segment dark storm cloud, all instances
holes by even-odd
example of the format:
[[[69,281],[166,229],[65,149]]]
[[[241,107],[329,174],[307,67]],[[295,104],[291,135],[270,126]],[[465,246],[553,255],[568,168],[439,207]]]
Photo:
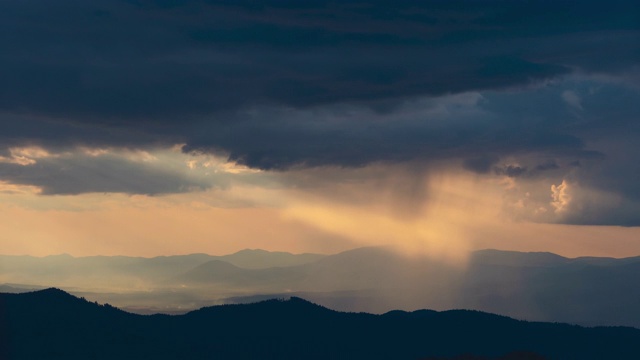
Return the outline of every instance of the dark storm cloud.
[[[185,151],[195,150],[227,153],[233,161],[255,168],[285,170],[294,166],[310,167],[328,165],[359,167],[373,162],[436,161],[463,159],[464,168],[480,173],[488,173],[501,157],[536,153],[559,156],[573,161],[601,157],[602,153],[587,148],[580,134],[593,131],[606,122],[606,112],[596,111],[578,123],[561,95],[567,85],[556,84],[518,92],[499,92],[469,93],[430,99],[407,100],[384,112],[378,112],[365,106],[341,105],[301,109],[261,107],[237,114],[225,125],[205,123],[198,125],[199,132],[190,135]],[[626,119],[620,121],[620,127],[633,120],[632,109],[627,108]],[[640,94],[631,88],[630,93],[640,100]]]
[[[604,7],[598,2],[558,3],[495,1],[371,1],[362,3],[313,1],[89,1],[5,1],[0,6],[0,70],[0,108],[5,112],[27,112],[91,122],[122,123],[147,128],[149,119],[171,123],[197,115],[205,115],[258,103],[273,103],[300,107],[339,102],[372,103],[384,99],[514,86],[552,77],[579,67],[585,71],[618,71],[638,61],[638,6],[628,1],[611,1]]]
[[[511,1],[386,1],[346,2],[310,1],[121,1],[29,0],[0,2],[0,156],[9,157],[11,147],[34,145],[62,152],[79,146],[117,148],[155,148],[182,143],[185,151],[223,153],[236,162],[256,168],[277,170],[328,165],[356,167],[376,162],[461,162],[467,170],[484,174],[499,172],[512,177],[539,177],[571,171],[584,184],[635,199],[640,198],[637,183],[640,173],[628,154],[637,154],[639,99],[637,66],[640,62],[640,3],[632,1],[531,2]],[[43,186],[45,193],[73,193],[111,191],[147,194],[177,192],[204,184],[129,162],[103,159],[95,166],[79,157],[70,165],[50,158],[26,167],[0,163],[0,180]],[[82,168],[92,169],[94,182],[56,172],[65,166],[72,172]],[[529,164],[510,168],[500,161],[509,157],[530,157]],[[602,141],[623,135],[630,139],[622,144]],[[132,177],[109,177],[109,173],[128,174]]]
[[[371,1],[367,2],[285,1],[66,1],[31,1],[0,2],[0,112],[2,119],[0,138],[4,147],[30,142],[47,146],[104,145],[138,147],[153,144],[187,143],[187,149],[218,149],[251,166],[262,168],[285,168],[298,164],[359,165],[378,160],[400,160],[448,152],[439,148],[443,136],[448,137],[447,146],[457,149],[475,135],[457,132],[457,127],[428,132],[415,126],[391,129],[392,125],[359,126],[347,123],[331,129],[314,129],[293,120],[271,119],[239,120],[238,112],[268,106],[309,109],[336,104],[349,104],[392,113],[405,99],[525,85],[574,71],[591,72],[624,72],[639,60],[638,4],[627,1],[610,1],[605,8],[595,2],[545,4],[534,2],[488,1]],[[536,147],[549,143],[560,147],[581,142],[570,134],[555,135],[544,128],[536,134],[513,134],[501,125],[491,136],[511,138]]]
[[[506,165],[508,166],[496,167],[494,170],[495,173],[499,175],[504,175],[508,177],[515,178],[520,176],[526,173],[528,168],[524,167],[511,165]]]
[[[90,147],[101,147],[120,146],[136,148],[183,142],[185,138],[176,132],[170,133],[163,126],[152,124],[144,128],[130,124],[102,124],[98,122],[79,121],[63,118],[49,118],[42,116],[36,116],[24,114],[5,114],[0,116],[0,155],[8,156],[8,148],[32,145],[42,146],[51,149],[81,146]]]
[[[463,163],[463,167],[468,170],[478,173],[484,174],[489,173],[493,165],[499,161],[499,157],[495,156],[483,156],[481,157],[474,157],[465,159]]]

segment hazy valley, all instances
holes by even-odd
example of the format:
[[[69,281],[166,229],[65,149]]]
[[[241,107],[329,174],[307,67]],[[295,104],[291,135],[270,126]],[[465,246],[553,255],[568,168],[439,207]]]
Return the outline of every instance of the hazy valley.
[[[264,299],[297,296],[330,308],[343,311],[381,313],[397,309],[411,311],[425,308],[437,310],[462,309],[480,310],[533,321],[564,322],[585,325],[619,325],[640,327],[640,290],[636,286],[640,281],[640,256],[622,259],[587,257],[570,259],[549,253],[524,253],[489,250],[473,252],[464,266],[450,264],[426,257],[406,257],[386,248],[361,248],[333,255],[301,254],[247,250],[224,256],[213,256],[202,254],[148,258],[124,257],[74,257],[62,255],[39,258],[24,256],[0,256],[0,292],[18,292],[54,286],[97,303],[108,303],[126,310],[143,314],[156,313],[178,314],[209,305],[251,302]]]

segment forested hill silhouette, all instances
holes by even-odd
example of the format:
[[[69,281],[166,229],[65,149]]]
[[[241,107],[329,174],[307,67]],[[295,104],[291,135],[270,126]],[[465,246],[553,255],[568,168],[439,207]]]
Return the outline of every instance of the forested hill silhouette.
[[[17,294],[0,294],[0,358],[5,359],[104,359],[127,358],[168,359],[325,359],[333,358],[372,359],[496,359],[528,358],[573,359],[640,359],[640,329],[617,327],[588,328],[563,324],[527,322],[476,311],[457,310],[440,312],[425,310],[410,312],[395,311],[380,315],[336,312],[298,298],[286,300],[271,300],[245,305],[225,305],[205,308],[179,316],[158,315],[144,316],[127,313],[108,305],[98,305],[56,289]]]

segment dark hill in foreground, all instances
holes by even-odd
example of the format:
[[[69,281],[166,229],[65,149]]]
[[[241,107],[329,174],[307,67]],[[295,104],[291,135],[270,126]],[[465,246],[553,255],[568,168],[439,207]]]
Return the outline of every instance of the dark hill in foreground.
[[[497,358],[515,352],[537,359],[536,354],[553,359],[640,359],[640,329],[613,327],[587,328],[562,324],[526,322],[481,312],[460,310],[440,312],[424,310],[409,313],[397,311],[379,315],[336,312],[298,298],[285,301],[272,300],[246,305],[228,305],[205,308],[180,316],[155,315],[145,316],[130,314],[107,305],[100,305],[82,300],[55,288],[23,294],[0,294],[0,359],[104,359],[127,358],[170,359],[323,359],[334,358],[373,359]]]

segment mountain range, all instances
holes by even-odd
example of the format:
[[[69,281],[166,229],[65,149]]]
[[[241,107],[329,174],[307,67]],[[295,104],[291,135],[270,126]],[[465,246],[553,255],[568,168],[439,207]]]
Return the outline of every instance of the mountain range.
[[[149,258],[117,257],[86,257],[76,258],[66,255],[44,257],[0,256],[0,282],[6,283],[0,291],[15,292],[55,286],[93,301],[108,302],[124,309],[140,313],[182,313],[205,306],[226,303],[242,303],[278,297],[298,296],[337,310],[356,312],[384,313],[394,309],[411,310],[426,308],[445,310],[456,308],[480,310],[532,321],[564,322],[589,326],[608,325],[640,326],[640,256],[622,259],[585,257],[572,259],[549,253],[528,253],[488,250],[473,252],[465,264],[455,265],[429,257],[406,257],[388,248],[359,248],[333,255],[273,253],[261,250],[247,250],[225,256],[213,256],[202,254]]]
[[[178,316],[158,315],[146,316],[128,313],[107,304],[103,305],[78,298],[56,288],[19,294],[0,294],[0,358],[5,359],[101,359],[128,358],[167,359],[302,359],[352,358],[373,359],[634,359],[640,358],[640,329],[620,327],[603,327],[589,328],[564,324],[519,321],[507,317],[469,310],[454,310],[442,312],[421,310],[411,312],[393,311],[380,315],[337,312],[296,297],[285,300],[271,300],[250,304],[207,307]]]

